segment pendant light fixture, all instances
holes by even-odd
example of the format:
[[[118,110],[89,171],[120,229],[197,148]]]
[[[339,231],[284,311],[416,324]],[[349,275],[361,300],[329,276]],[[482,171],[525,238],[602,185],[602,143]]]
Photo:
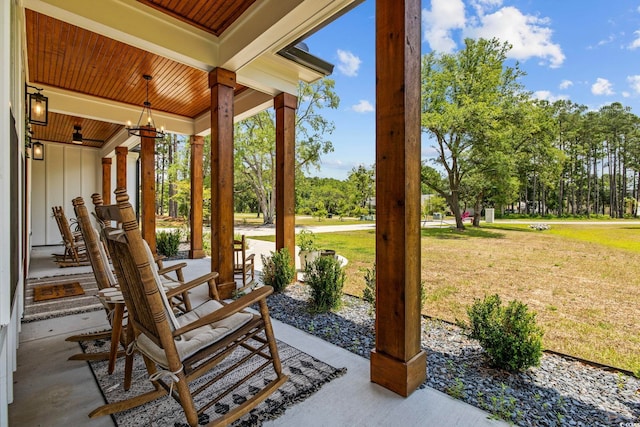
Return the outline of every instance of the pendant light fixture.
[[[151,109],[151,104],[149,101],[149,82],[153,77],[149,75],[143,75],[143,77],[146,81],[146,98],[139,118],[137,123],[134,127],[130,121],[127,124],[128,135],[150,137],[157,139],[161,139],[165,136],[164,127],[157,129],[157,128],[153,119]]]

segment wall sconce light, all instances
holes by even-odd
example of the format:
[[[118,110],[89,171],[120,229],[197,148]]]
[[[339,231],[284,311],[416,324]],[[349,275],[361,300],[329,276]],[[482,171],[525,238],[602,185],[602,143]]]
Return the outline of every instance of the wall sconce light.
[[[32,147],[32,156],[33,160],[44,160],[44,145],[40,142],[38,141],[31,143]]]
[[[28,119],[29,123],[45,126],[48,124],[48,98],[40,93],[43,89],[25,84],[28,100]],[[32,93],[28,93],[28,88],[34,89],[38,92]]]

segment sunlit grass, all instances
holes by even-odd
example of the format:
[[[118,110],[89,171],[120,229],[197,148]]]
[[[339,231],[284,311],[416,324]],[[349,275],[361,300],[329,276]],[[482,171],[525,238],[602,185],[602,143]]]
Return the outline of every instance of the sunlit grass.
[[[538,321],[545,330],[544,343],[546,348],[640,373],[640,324],[636,321],[640,307],[640,265],[637,261],[640,248],[640,228],[629,224],[612,225],[604,224],[594,225],[553,223],[551,230],[539,231],[529,229],[527,224],[509,223],[457,231],[449,228],[430,228],[422,230],[422,279],[427,291],[427,301],[423,309],[424,314],[450,321],[466,319],[466,307],[485,295],[497,293],[506,301],[517,299],[529,305],[537,314]],[[332,249],[349,259],[345,292],[361,297],[365,285],[364,274],[365,268],[372,268],[375,261],[375,232],[371,230],[316,234],[320,247]]]
[[[549,232],[555,235],[562,236],[567,238],[600,244],[608,247],[622,249],[638,253],[640,253],[640,226],[630,225],[599,225],[596,227],[589,227],[582,225],[576,225],[564,224],[553,227]]]

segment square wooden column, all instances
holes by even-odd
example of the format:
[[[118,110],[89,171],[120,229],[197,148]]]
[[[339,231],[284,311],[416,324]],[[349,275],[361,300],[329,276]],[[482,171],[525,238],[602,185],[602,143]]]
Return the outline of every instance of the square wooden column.
[[[142,237],[148,244],[153,254],[156,254],[156,220],[155,215],[156,211],[155,164],[155,138],[153,138],[151,131],[142,130],[140,139],[141,141],[140,162],[141,180],[141,208],[140,221],[142,228]],[[118,188],[126,188],[126,178],[124,187],[118,184]]]
[[[205,254],[203,250],[203,152],[204,138],[201,136],[190,136],[191,155],[190,164],[190,176],[191,180],[190,193],[190,199],[191,203],[190,210],[190,232],[191,238],[189,254],[189,258],[193,259],[198,258],[204,258]]]
[[[111,200],[110,198],[111,192],[111,176],[112,158],[108,158],[104,157],[106,158],[102,158],[102,197],[108,206]]]
[[[116,156],[116,188],[127,188],[127,164],[128,148],[126,147],[119,146],[115,148]]]
[[[292,262],[295,266],[295,154],[295,114],[297,106],[297,97],[286,92],[275,96],[274,103],[276,115],[276,186],[275,190],[276,198],[276,249],[287,248],[292,258]]]
[[[230,298],[236,288],[233,269],[234,265],[233,254],[234,218],[234,168],[233,125],[234,111],[233,104],[236,81],[236,73],[220,68],[216,68],[209,73],[209,85],[211,92],[211,262],[212,271],[219,272],[218,288],[222,298]]]
[[[426,353],[421,350],[420,263],[420,45],[420,0],[376,0],[376,9],[376,203],[376,345],[371,354],[371,380],[403,396],[411,394],[426,378]]]

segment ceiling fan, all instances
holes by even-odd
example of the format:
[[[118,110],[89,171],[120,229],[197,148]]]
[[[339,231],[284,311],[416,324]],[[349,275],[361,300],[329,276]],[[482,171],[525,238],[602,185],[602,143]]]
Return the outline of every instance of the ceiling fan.
[[[92,142],[104,143],[104,140],[92,139],[88,138],[84,138],[81,132],[83,128],[79,125],[74,125],[74,131],[72,135],[72,142],[77,144],[81,144],[85,141]]]

